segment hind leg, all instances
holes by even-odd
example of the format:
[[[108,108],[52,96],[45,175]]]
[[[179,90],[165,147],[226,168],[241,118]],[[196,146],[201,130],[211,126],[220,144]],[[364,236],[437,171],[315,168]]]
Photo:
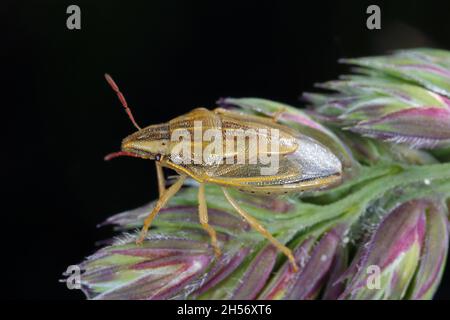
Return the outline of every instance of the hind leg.
[[[286,255],[290,262],[295,272],[299,270],[295,260],[294,256],[291,250],[278,241],[277,239],[273,237],[271,233],[264,228],[257,220],[245,211],[240,207],[238,206],[237,202],[233,199],[225,188],[222,188],[224,194],[226,198],[236,211],[256,230],[260,233],[272,243],[275,247]]]
[[[235,117],[239,117],[243,120],[245,121],[246,119],[253,118],[257,119],[260,121],[262,117],[262,116],[258,116],[251,114],[242,114],[238,112],[219,107],[212,110],[217,114],[222,114],[226,115],[229,114]],[[268,123],[273,122],[278,122],[282,115],[287,110],[285,107],[281,107],[281,108],[274,112],[270,114],[264,113],[263,116],[265,118]]]

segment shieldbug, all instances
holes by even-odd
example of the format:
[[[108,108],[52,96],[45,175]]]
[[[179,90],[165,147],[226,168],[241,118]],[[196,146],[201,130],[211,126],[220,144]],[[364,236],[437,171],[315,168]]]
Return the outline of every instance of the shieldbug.
[[[272,118],[245,114],[220,108],[212,110],[197,108],[168,122],[141,128],[136,122],[121,91],[112,78],[106,73],[105,78],[118,96],[130,119],[138,131],[123,139],[121,151],[107,155],[107,160],[120,156],[130,156],[155,160],[158,180],[159,198],[154,208],[145,219],[140,236],[136,241],[138,245],[144,240],[153,220],[162,207],[178,192],[187,178],[192,178],[199,183],[198,199],[199,217],[201,225],[210,236],[212,246],[217,256],[221,254],[215,231],[208,223],[208,216],[205,195],[205,184],[215,184],[221,186],[225,197],[240,216],[287,256],[294,270],[298,270],[294,257],[290,249],[281,243],[253,217],[239,206],[237,202],[229,193],[228,188],[236,188],[241,191],[258,194],[281,194],[316,190],[338,184],[342,178],[342,166],[340,161],[329,149],[313,139],[277,122],[276,116]],[[166,189],[163,168],[173,169],[179,175],[176,181]],[[276,163],[275,168],[268,166],[268,159]],[[226,145],[218,143],[220,139],[224,140]]]

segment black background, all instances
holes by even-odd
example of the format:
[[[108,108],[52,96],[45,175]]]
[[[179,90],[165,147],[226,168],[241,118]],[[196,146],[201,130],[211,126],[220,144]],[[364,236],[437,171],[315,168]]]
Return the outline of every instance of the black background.
[[[96,229],[96,225],[110,215],[145,203],[157,196],[154,166],[150,161],[123,158],[104,163],[103,155],[119,149],[121,139],[135,130],[102,76],[105,71],[111,73],[125,94],[140,125],[159,123],[199,106],[212,107],[218,98],[226,96],[258,96],[301,106],[298,97],[301,92],[313,89],[313,83],[333,79],[346,68],[337,64],[337,58],[386,53],[391,49],[424,46],[450,49],[450,3],[433,1],[294,1],[290,2],[278,1],[78,1],[74,1],[2,2],[0,14],[0,41],[2,124],[2,196],[1,233],[3,237],[0,263],[2,267],[2,295],[10,299],[79,299],[84,297],[79,291],[70,291],[57,281],[68,265],[76,263],[95,250],[94,243],[111,235],[111,230]],[[366,7],[374,3],[380,5],[382,13],[382,30],[369,31],[366,27]],[[66,28],[66,7],[71,4],[80,5],[82,14],[82,29],[74,32]],[[450,272],[447,271],[437,298],[450,299]]]

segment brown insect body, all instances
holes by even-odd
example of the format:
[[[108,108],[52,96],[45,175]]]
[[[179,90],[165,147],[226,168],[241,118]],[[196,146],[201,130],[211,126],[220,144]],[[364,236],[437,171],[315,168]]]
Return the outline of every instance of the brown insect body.
[[[325,147],[308,137],[301,135],[290,128],[276,123],[271,119],[256,116],[242,115],[234,112],[218,109],[214,111],[198,108],[165,124],[148,126],[124,139],[122,145],[122,151],[133,153],[143,158],[154,159],[158,156],[162,157],[163,166],[170,168],[181,174],[185,174],[201,183],[212,183],[237,188],[242,191],[253,193],[275,194],[304,191],[318,189],[338,183],[341,178],[341,166],[339,160]],[[234,159],[237,155],[237,149],[227,153],[223,148],[222,154],[224,158],[221,164],[194,163],[178,164],[173,161],[172,156],[173,147],[181,142],[171,141],[170,137],[177,130],[184,129],[193,136],[197,123],[202,124],[201,135],[207,130],[214,129],[224,132],[224,140],[226,130],[232,129],[255,130],[258,139],[270,144],[270,134],[261,134],[262,131],[270,132],[271,128],[279,131],[280,148],[275,152],[271,152],[270,148],[266,148],[267,155],[279,155],[279,169],[277,173],[272,175],[262,176],[260,170],[263,165],[257,162],[252,164],[248,163],[226,163],[229,158]],[[316,157],[320,152],[321,158],[309,158],[305,161],[305,154],[314,152]],[[195,158],[195,142],[191,142],[191,158]],[[250,151],[247,144],[245,151],[245,159],[250,160]],[[208,142],[201,141],[203,151]]]
[[[107,75],[107,81],[116,92],[132,121],[139,130],[122,140],[122,151],[107,158],[122,155],[126,155],[156,160],[160,197],[153,210],[145,220],[141,235],[136,243],[141,243],[144,239],[153,219],[159,211],[182,186],[188,176],[199,182],[199,218],[204,229],[209,233],[216,255],[221,254],[215,231],[208,223],[208,219],[205,195],[205,184],[216,184],[222,186],[225,197],[240,215],[252,226],[288,257],[295,271],[297,267],[292,251],[282,244],[267,231],[258,221],[242,209],[227,191],[228,187],[252,193],[275,194],[316,190],[336,185],[341,181],[342,165],[338,158],[327,148],[312,138],[302,135],[290,128],[276,122],[276,119],[238,113],[218,108],[212,111],[202,108],[195,109],[166,123],[146,127],[142,129],[137,125],[122,94],[112,79]],[[219,152],[213,152],[205,160],[203,151],[211,141],[205,141],[205,139],[184,141],[171,138],[180,132],[193,136],[200,134],[201,138],[210,129],[215,130],[226,141],[228,132],[235,134],[234,139],[244,138],[243,149],[221,147]],[[269,174],[262,175],[260,170],[268,164],[261,162],[260,156],[277,157],[277,170]],[[166,190],[162,167],[174,169],[181,177]],[[183,143],[188,143],[189,159],[201,159],[201,162],[180,162],[175,148],[183,147]],[[248,132],[253,132],[260,143],[256,156],[252,155],[250,143],[247,139]],[[277,135],[278,148],[268,148],[275,139],[273,132]],[[235,161],[242,156],[246,161]]]

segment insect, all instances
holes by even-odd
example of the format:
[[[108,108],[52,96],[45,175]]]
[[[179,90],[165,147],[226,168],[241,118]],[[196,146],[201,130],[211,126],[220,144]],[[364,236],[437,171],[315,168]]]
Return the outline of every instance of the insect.
[[[268,195],[273,195],[322,189],[340,183],[342,178],[342,166],[340,160],[327,148],[311,138],[300,134],[292,129],[277,122],[276,118],[244,114],[220,108],[212,110],[197,108],[186,114],[173,119],[168,122],[141,128],[136,122],[124,96],[115,82],[109,75],[105,73],[105,78],[115,92],[133,124],[139,130],[122,140],[121,151],[113,153],[104,158],[108,160],[120,156],[130,156],[155,160],[158,181],[159,197],[153,209],[145,219],[137,244],[142,243],[155,217],[160,210],[180,189],[187,178],[191,178],[198,182],[198,208],[200,224],[209,235],[216,257],[221,253],[215,230],[209,225],[204,185],[213,184],[220,185],[225,197],[238,214],[282,252],[286,255],[295,271],[299,270],[291,250],[280,242],[253,217],[241,208],[229,192],[228,188],[235,188],[243,192]],[[195,140],[187,147],[178,139],[173,139],[174,134],[182,132],[195,135],[196,130],[205,135],[208,130],[218,132],[218,137],[224,137],[229,130],[234,133],[239,132],[231,140],[235,143],[249,132],[253,133],[259,141],[259,148],[252,156],[249,139],[245,140],[240,149],[237,147],[212,151],[206,159],[203,147],[209,148],[204,140]],[[171,169],[178,173],[177,179],[170,187],[166,188],[163,168]],[[276,171],[263,175],[261,170],[268,167],[260,159],[276,159]],[[174,154],[175,148],[183,149],[187,159],[196,159],[201,161],[180,162],[180,154]],[[275,142],[279,143],[277,148],[267,148]],[[248,161],[237,161],[242,154]]]

